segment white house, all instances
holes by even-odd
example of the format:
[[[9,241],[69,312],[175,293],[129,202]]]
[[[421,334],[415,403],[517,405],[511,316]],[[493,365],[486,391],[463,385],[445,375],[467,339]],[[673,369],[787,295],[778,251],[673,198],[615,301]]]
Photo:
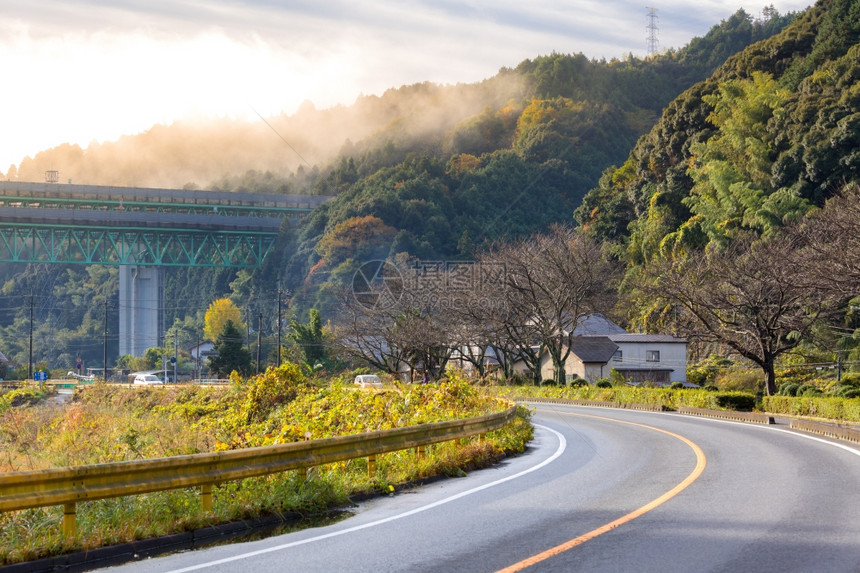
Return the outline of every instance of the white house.
[[[629,381],[637,383],[647,382],[658,385],[668,385],[675,382],[686,382],[687,340],[669,335],[635,334],[628,333],[615,323],[600,314],[585,316],[578,321],[571,340],[571,351],[565,364],[566,377],[569,381],[575,375],[592,383],[600,378],[608,378],[613,369],[619,372]],[[541,361],[541,374],[544,379],[553,377],[552,359],[545,353]]]
[[[622,374],[631,382],[648,382],[667,385],[676,382],[686,382],[687,340],[669,335],[635,334],[610,334],[606,337],[619,346],[608,366]]]

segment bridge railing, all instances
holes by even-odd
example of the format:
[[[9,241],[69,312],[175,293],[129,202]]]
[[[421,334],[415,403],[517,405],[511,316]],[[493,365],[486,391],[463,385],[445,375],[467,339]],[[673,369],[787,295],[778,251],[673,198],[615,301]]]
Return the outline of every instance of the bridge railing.
[[[128,187],[0,181],[0,202],[13,203],[17,199],[51,204],[57,201],[88,204],[97,203],[102,205],[115,204],[130,208],[136,204],[176,204],[193,206],[202,205],[216,207],[220,206],[262,208],[311,210],[332,198],[328,196],[216,191]]]
[[[374,474],[377,455],[416,447],[422,456],[424,447],[431,444],[483,434],[503,427],[514,419],[517,408],[513,407],[502,412],[483,416],[330,438],[262,447],[146,460],[97,464],[64,468],[0,474],[0,512],[59,505],[64,505],[63,534],[70,537],[76,534],[76,504],[81,502],[190,487],[201,487],[201,508],[206,511],[212,510],[212,487],[223,482],[293,470],[305,471],[310,467],[364,457],[368,457],[368,472]]]

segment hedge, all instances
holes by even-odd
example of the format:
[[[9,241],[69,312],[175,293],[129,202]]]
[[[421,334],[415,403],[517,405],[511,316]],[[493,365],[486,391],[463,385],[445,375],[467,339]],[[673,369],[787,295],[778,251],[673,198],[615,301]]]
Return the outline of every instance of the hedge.
[[[566,387],[534,386],[498,387],[498,393],[513,399],[534,397],[575,399],[659,405],[671,410],[676,410],[680,407],[684,407],[725,410],[752,411],[755,406],[755,395],[741,392],[713,392],[696,389],[681,389],[617,386],[607,388],[590,386]]]
[[[776,414],[784,414],[822,418],[847,421],[860,422],[860,399],[856,398],[830,397],[825,396],[817,397],[802,397],[778,396],[768,396],[763,398],[763,407],[765,411]]]

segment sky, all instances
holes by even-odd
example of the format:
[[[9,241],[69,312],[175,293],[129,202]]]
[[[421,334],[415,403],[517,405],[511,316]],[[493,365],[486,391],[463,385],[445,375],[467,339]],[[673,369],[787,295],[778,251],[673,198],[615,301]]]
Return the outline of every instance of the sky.
[[[3,0],[0,10],[0,64],[4,75],[0,108],[0,173],[39,151],[67,142],[81,145],[114,140],[179,120],[231,117],[261,122],[259,115],[292,114],[306,100],[321,108],[353,103],[359,95],[381,94],[387,89],[424,81],[443,84],[476,83],[524,60],[553,53],[582,53],[591,58],[608,59],[647,55],[648,6],[656,9],[659,48],[679,48],[742,8],[754,16],[770,3],[782,14],[805,9],[812,0],[764,0],[744,5],[741,0],[647,0],[648,4],[619,0],[400,0]]]

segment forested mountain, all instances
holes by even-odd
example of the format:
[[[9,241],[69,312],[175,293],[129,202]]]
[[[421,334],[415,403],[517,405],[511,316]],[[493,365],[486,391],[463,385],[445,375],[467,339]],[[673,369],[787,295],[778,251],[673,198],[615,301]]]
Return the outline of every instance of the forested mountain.
[[[334,293],[351,279],[358,264],[369,259],[391,257],[448,260],[470,259],[476,250],[493,241],[529,234],[555,222],[569,222],[583,199],[605,194],[609,205],[583,221],[594,229],[618,218],[614,239],[623,242],[623,230],[641,211],[628,193],[610,194],[598,182],[608,166],[622,163],[636,142],[664,112],[659,131],[675,145],[681,134],[668,135],[667,115],[680,104],[671,100],[695,83],[706,79],[728,56],[783,29],[796,17],[768,10],[758,19],[741,11],[683,49],[645,60],[632,57],[606,62],[575,55],[552,54],[525,61],[477,84],[442,86],[426,83],[393,89],[380,96],[361,96],[354,105],[318,111],[309,104],[293,116],[276,117],[252,126],[227,120],[204,126],[174,124],[83,150],[70,145],[41,153],[7,176],[39,181],[46,162],[61,168],[61,177],[79,183],[159,185],[337,195],[296,229],[284,229],[276,250],[256,272],[192,269],[167,271],[165,321],[175,329],[193,333],[210,299],[229,293],[251,317],[263,312],[273,318],[277,287],[290,290],[292,311],[300,314],[313,305],[331,313]],[[38,350],[36,360],[84,354],[90,363],[101,363],[103,298],[113,310],[116,274],[82,267],[31,267],[23,275],[15,265],[3,265],[0,272],[8,307],[0,348],[19,362],[26,362],[29,295],[34,294],[36,340],[52,340],[51,347]],[[790,68],[793,51],[779,55],[764,47],[760,66],[767,67],[765,56]],[[81,322],[60,328],[58,315],[68,312]],[[116,324],[111,318],[106,339],[116,341]]]
[[[524,87],[525,98],[510,98],[504,106],[487,106],[479,113],[462,119],[454,127],[416,140],[403,136],[401,124],[395,124],[344,152],[335,167],[315,183],[315,192],[338,195],[335,200],[315,212],[297,234],[293,249],[285,254],[281,283],[294,290],[297,305],[327,308],[331,287],[346,283],[364,260],[407,255],[425,260],[459,260],[471,258],[475,250],[494,241],[528,234],[555,222],[568,222],[588,190],[594,188],[606,166],[623,160],[637,139],[653,125],[662,109],[683,90],[712,73],[719,53],[727,56],[783,28],[793,17],[767,12],[768,19],[755,20],[741,11],[684,49],[647,60],[591,61],[581,55],[551,55],[525,61],[512,70],[501,70],[499,77],[516,76]]]
[[[782,32],[729,58],[709,79],[692,87],[671,103],[651,131],[640,140],[621,167],[609,169],[575,212],[577,220],[595,237],[617,243],[627,263],[638,266],[669,253],[727,243],[745,231],[766,235],[823,203],[846,184],[857,181],[860,170],[860,3],[852,0],[823,0]]]

